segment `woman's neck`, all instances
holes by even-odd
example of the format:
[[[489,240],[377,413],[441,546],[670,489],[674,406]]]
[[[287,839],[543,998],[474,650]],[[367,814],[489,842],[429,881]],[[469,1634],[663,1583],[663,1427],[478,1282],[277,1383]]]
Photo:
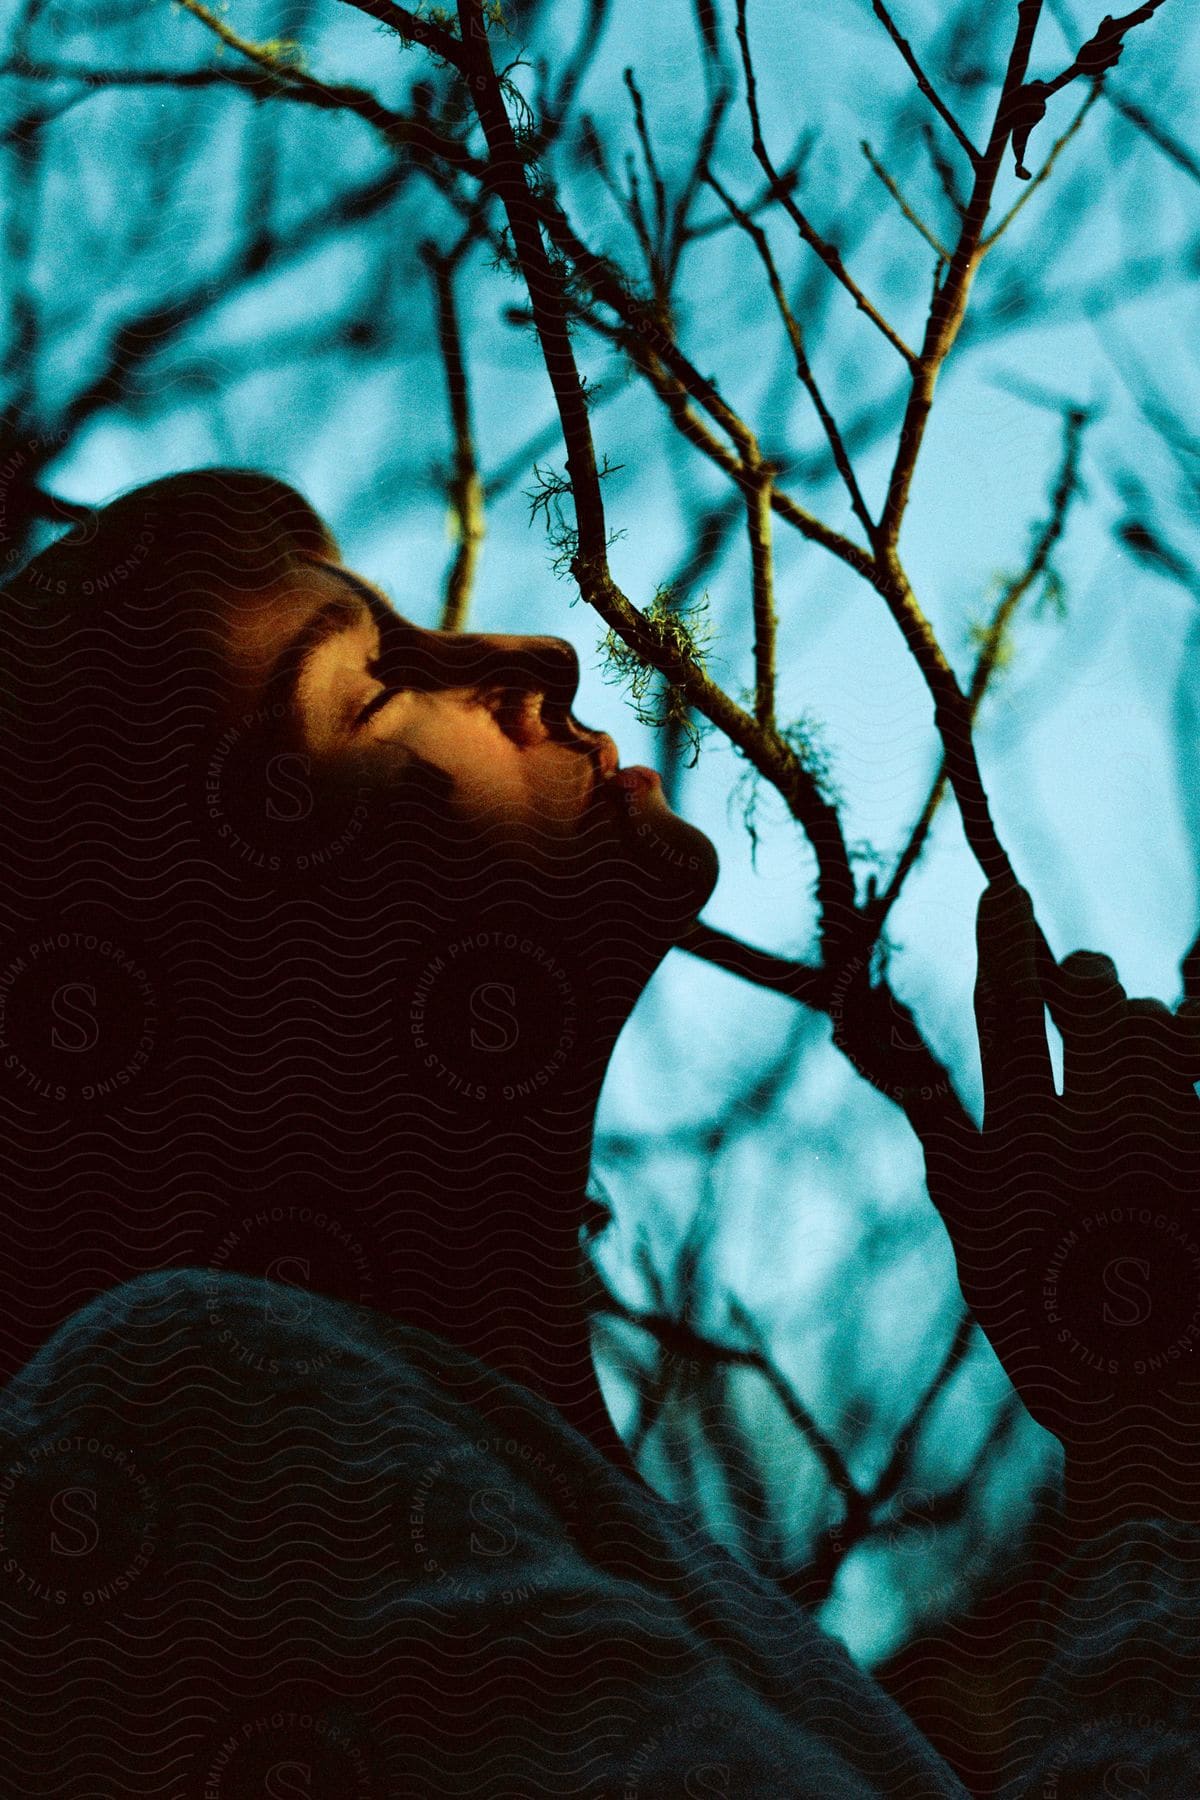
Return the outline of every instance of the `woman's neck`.
[[[240,1270],[326,1294],[430,1332],[540,1395],[613,1460],[628,1462],[602,1396],[594,1366],[581,1230],[588,1212],[587,1184],[599,1074],[583,1082],[579,1075],[537,1111],[458,1100],[447,1106],[439,1085],[412,1075],[376,1096],[367,1085],[356,1106],[349,1091],[315,1126],[301,1108],[263,1108],[260,1123],[225,1169],[197,1261],[219,1270]]]
[[[164,1039],[156,1069],[102,1125],[105,1179],[99,1195],[94,1147],[84,1124],[79,1142],[41,1131],[22,1146],[23,1192],[11,1201],[24,1283],[13,1295],[3,1345],[16,1368],[89,1293],[157,1267],[255,1273],[296,1292],[278,1295],[281,1315],[316,1292],[405,1321],[445,1339],[541,1395],[616,1461],[622,1455],[594,1371],[580,1245],[596,1106],[610,1050],[658,956],[639,945],[630,922],[611,911],[587,942],[557,934],[524,912],[433,928],[414,903],[412,921],[380,928],[372,887],[363,889],[360,920],[350,899],[339,898],[337,931],[330,933],[330,904],[278,918],[271,909],[207,931],[181,920],[182,948],[162,947]]]

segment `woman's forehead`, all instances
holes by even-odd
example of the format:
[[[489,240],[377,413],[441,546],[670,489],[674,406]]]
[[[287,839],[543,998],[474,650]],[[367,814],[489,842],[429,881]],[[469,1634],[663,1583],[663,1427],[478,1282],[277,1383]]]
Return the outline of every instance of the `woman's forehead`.
[[[232,593],[226,615],[234,661],[271,664],[307,630],[315,630],[324,638],[336,631],[371,630],[401,617],[385,595],[362,577],[322,558],[298,557],[287,576],[263,591]]]

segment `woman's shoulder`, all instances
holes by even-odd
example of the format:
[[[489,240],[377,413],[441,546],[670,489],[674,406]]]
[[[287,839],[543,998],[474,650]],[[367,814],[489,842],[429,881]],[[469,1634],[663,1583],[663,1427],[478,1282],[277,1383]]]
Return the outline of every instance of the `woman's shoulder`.
[[[4,1394],[4,1562],[29,1578],[11,1587],[10,1652],[40,1657],[44,1625],[76,1624],[80,1658],[103,1629],[113,1667],[143,1655],[146,1642],[195,1648],[206,1671],[284,1665],[302,1643],[357,1696],[379,1694],[410,1749],[531,1759],[545,1769],[565,1754],[581,1792],[602,1738],[605,1792],[681,1793],[718,1765],[759,1783],[740,1791],[868,1796],[891,1791],[896,1769],[928,1795],[963,1792],[880,1689],[774,1585],[736,1563],[693,1516],[617,1468],[541,1399],[440,1339],[382,1316],[255,1277],[187,1270],[147,1275],[98,1297],[60,1328]],[[164,1656],[162,1705],[179,1687],[177,1666]],[[58,1556],[52,1545],[70,1527],[79,1557]]]

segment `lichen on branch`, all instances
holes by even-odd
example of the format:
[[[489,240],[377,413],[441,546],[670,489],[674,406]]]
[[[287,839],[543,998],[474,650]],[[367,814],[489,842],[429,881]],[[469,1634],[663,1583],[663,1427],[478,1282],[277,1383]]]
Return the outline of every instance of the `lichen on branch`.
[[[660,672],[663,664],[690,663],[705,673],[713,635],[706,594],[685,601],[667,584],[659,586],[642,614],[648,645],[645,652],[635,648],[610,627],[600,645],[605,680],[625,685],[638,721],[659,729],[671,727],[679,730],[691,745],[694,764],[704,725],[683,690]]]

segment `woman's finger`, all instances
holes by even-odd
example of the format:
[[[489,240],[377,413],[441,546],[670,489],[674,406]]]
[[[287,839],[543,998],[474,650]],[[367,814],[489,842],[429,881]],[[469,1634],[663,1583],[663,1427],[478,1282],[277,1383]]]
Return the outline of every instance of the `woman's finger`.
[[[1195,1094],[1185,1028],[1158,1000],[1141,998],[1128,1001],[1124,1030],[1127,1042],[1128,1106],[1131,1119],[1145,1132],[1147,1159],[1156,1166],[1158,1180],[1176,1189],[1193,1185],[1200,1155],[1200,1103]]]
[[[975,1004],[988,1123],[1013,1110],[1031,1116],[1031,1109],[1054,1104],[1055,1092],[1044,1023],[1044,1004],[1038,974],[1038,933],[1029,896],[1020,885],[992,883],[980,898],[977,922],[977,970]]]
[[[1094,1128],[1105,1113],[1120,1110],[1122,1086],[1131,1071],[1120,1067],[1121,1056],[1134,1048],[1122,1038],[1128,1000],[1112,959],[1101,953],[1080,950],[1063,959],[1056,977],[1053,1016],[1063,1039],[1063,1100],[1075,1120]]]

